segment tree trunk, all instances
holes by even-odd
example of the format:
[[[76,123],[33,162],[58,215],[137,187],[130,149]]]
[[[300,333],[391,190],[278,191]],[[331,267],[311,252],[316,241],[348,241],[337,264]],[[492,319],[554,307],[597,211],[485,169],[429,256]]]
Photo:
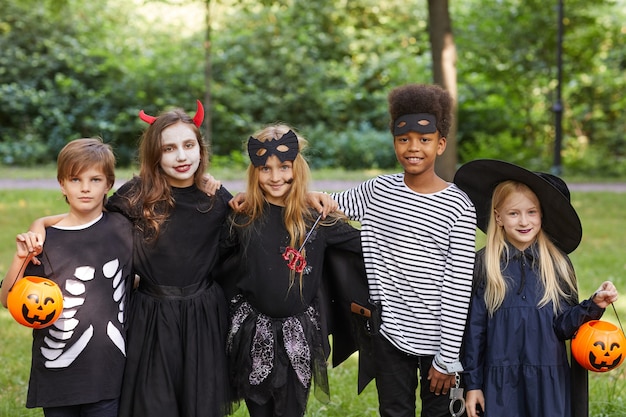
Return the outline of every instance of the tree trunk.
[[[457,57],[448,5],[448,0],[428,0],[429,14],[429,31],[433,68],[433,81],[448,91],[453,99],[453,118],[450,131],[447,136],[447,147],[445,153],[437,160],[436,169],[439,176],[448,181],[452,180],[454,176],[458,159],[456,135],[457,131],[457,82],[456,61]]]
[[[203,102],[205,110],[205,116],[204,127],[205,125],[204,136],[207,144],[210,148],[212,141],[212,97],[211,93],[212,71],[211,46],[211,14],[210,12],[211,0],[205,0],[206,14],[206,34],[204,47],[205,51],[205,69],[204,73],[205,87]]]

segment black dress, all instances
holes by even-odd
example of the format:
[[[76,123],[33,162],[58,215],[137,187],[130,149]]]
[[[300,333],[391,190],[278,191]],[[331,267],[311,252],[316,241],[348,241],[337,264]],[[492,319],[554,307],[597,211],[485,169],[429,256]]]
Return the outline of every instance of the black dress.
[[[211,279],[211,271],[215,264],[218,252],[220,230],[227,216],[230,193],[221,188],[215,198],[209,198],[195,186],[185,188],[172,188],[176,206],[162,228],[158,240],[152,243],[145,240],[140,230],[136,228],[134,244],[134,269],[140,280],[138,289],[132,293],[129,315],[127,363],[124,378],[120,410],[120,417],[163,416],[171,417],[222,416],[227,412],[229,394],[225,342],[227,327],[227,303],[220,286]],[[125,195],[139,179],[135,179],[120,188],[110,199],[106,208],[123,212],[137,222],[137,208],[129,206]]]
[[[234,243],[241,245],[241,256],[243,271],[238,277],[237,286],[238,294],[231,300],[231,324],[227,342],[230,364],[231,379],[237,397],[263,404],[270,400],[274,402],[276,415],[294,417],[304,414],[311,382],[315,381],[316,395],[321,400],[327,399],[329,394],[326,370],[326,357],[323,324],[318,305],[326,248],[340,248],[356,253],[361,253],[360,232],[344,221],[339,221],[331,226],[318,225],[312,233],[305,246],[307,264],[303,272],[303,285],[300,289],[297,273],[294,283],[290,281],[290,270],[283,256],[289,240],[288,233],[283,223],[283,208],[268,204],[263,217],[251,228],[245,229],[234,227]]]

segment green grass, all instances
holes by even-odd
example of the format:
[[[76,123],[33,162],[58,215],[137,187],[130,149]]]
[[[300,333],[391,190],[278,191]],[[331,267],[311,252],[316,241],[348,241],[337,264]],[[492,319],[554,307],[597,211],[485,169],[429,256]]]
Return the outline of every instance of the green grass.
[[[584,234],[582,244],[571,256],[578,275],[581,297],[589,297],[603,280],[612,279],[622,293],[622,298],[615,303],[622,322],[626,324],[626,262],[624,258],[626,220],[623,215],[623,209],[626,205],[626,194],[603,193],[574,193],[572,198],[583,224]],[[31,336],[29,330],[15,323],[6,309],[0,309],[0,359],[2,363],[0,370],[0,416],[43,416],[41,410],[27,410],[24,406],[29,373]],[[15,234],[27,230],[33,219],[46,215],[66,211],[66,205],[59,192],[52,190],[0,190],[0,277],[4,276],[15,249]],[[371,383],[360,397],[356,395],[357,372],[356,357],[352,357],[339,367],[329,371],[331,398],[330,404],[322,404],[312,396],[309,402],[307,416],[378,416],[375,384]],[[614,417],[626,415],[626,364],[618,369],[607,373],[590,375],[590,416]],[[618,323],[612,309],[608,309],[604,316],[605,320]],[[248,416],[243,404],[234,415],[238,417]],[[478,240],[482,242],[482,234]]]

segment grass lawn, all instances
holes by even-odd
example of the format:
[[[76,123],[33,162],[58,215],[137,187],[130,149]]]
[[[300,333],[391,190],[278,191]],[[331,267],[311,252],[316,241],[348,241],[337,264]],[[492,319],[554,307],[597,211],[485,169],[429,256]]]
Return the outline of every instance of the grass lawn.
[[[622,293],[622,298],[615,303],[622,322],[626,322],[626,263],[624,255],[626,246],[625,220],[622,209],[626,204],[626,194],[600,193],[573,193],[572,200],[582,220],[584,231],[583,241],[580,246],[571,256],[578,275],[581,298],[590,296],[603,280],[612,279]],[[30,330],[14,322],[6,309],[0,309],[0,359],[2,363],[0,370],[0,416],[14,417],[21,416],[43,416],[40,409],[28,410],[24,407],[30,364]],[[16,234],[26,230],[34,218],[67,210],[60,192],[47,190],[0,190],[0,278],[4,276],[15,249],[14,239]],[[377,401],[375,387],[372,382],[361,396],[356,396],[356,357],[354,356],[340,366],[330,371],[331,403],[323,405],[311,396],[307,416],[377,416]],[[590,416],[616,417],[626,415],[626,385],[625,380],[626,364],[618,369],[608,373],[590,375]],[[617,318],[610,307],[603,318],[617,324]],[[248,415],[243,404],[235,414],[239,417]],[[483,236],[479,234],[479,246],[483,240]]]

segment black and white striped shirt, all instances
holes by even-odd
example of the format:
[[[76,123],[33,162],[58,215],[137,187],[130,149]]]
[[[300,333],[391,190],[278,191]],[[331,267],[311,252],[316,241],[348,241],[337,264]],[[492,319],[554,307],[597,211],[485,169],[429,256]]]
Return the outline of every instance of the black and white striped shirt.
[[[382,320],[381,333],[400,350],[413,355],[435,355],[434,365],[441,372],[461,371],[459,356],[471,292],[475,247],[476,218],[474,206],[466,194],[453,184],[441,191],[430,194],[418,194],[405,185],[403,173],[376,177],[344,192],[331,194],[349,218],[362,222],[362,243],[371,299],[382,303]]]

